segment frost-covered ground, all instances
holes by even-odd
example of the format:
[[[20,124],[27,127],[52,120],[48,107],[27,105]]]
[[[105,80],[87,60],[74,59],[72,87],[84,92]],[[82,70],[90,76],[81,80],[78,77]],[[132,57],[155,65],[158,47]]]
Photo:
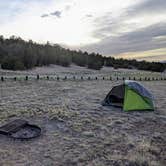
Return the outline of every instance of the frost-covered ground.
[[[109,78],[111,76],[116,78],[117,76],[120,77],[136,77],[138,78],[143,77],[141,78],[147,77],[151,77],[158,78],[166,76],[166,73],[160,74],[162,73],[151,72],[141,71],[133,69],[132,70],[126,69],[114,69],[109,67],[105,67],[100,70],[101,71],[88,69],[84,67],[81,67],[73,65],[71,67],[67,67],[67,68],[55,65],[51,65],[47,67],[36,67],[36,68],[32,70],[22,71],[17,71],[1,70],[0,68],[0,75],[9,77],[10,76],[17,76],[19,77],[27,75],[28,76],[35,76],[38,74],[42,76],[46,76],[46,75],[54,77],[58,77],[57,76],[64,78],[65,76],[69,77],[76,76],[76,78],[80,78],[82,76],[87,78],[89,76],[95,78],[96,76],[100,78],[101,77],[107,77]]]
[[[57,166],[61,165],[70,166],[80,165],[99,166],[109,165],[122,166],[144,166],[148,165],[153,166],[165,166],[166,164],[166,85],[166,81],[141,81],[155,96],[156,111],[152,112],[133,112],[127,113],[117,108],[101,106],[101,102],[113,86],[123,82],[121,81],[97,80],[77,80],[73,81],[69,80],[65,81],[49,80],[41,80],[17,81],[7,80],[0,83],[0,124],[18,118],[26,119],[33,123],[38,124],[42,129],[42,134],[39,138],[29,141],[24,142],[9,139],[1,135],[0,138],[0,165],[35,166]],[[38,74],[43,75],[74,76],[72,75],[81,76],[111,76],[118,73],[121,76],[145,76],[150,76],[153,74],[160,77],[162,75],[155,73],[142,72],[135,70],[116,70],[105,68],[100,71],[95,71],[82,68],[76,66],[69,68],[51,66],[51,67],[38,68],[31,71],[20,72],[0,71],[1,75],[11,76],[20,75],[24,76],[25,74],[32,75]]]

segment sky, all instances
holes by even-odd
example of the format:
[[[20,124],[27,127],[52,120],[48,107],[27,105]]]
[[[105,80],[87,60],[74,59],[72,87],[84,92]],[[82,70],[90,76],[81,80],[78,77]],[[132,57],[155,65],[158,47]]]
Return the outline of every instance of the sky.
[[[100,53],[105,56],[113,56],[119,58],[123,58],[152,61],[166,61],[166,0],[4,0],[0,0],[0,34],[7,38],[13,35],[20,37],[26,40],[32,39],[34,42],[44,43],[48,42],[58,44],[73,49],[80,49],[84,51]]]

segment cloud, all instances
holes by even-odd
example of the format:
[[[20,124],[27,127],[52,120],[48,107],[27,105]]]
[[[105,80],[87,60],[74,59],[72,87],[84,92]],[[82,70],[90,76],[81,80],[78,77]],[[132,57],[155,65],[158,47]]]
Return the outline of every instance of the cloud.
[[[40,16],[43,18],[48,17],[50,16],[48,14],[44,14]]]
[[[86,17],[93,17],[93,15],[89,14],[87,14]]]
[[[166,46],[166,40],[164,40],[162,39],[166,37],[166,22],[162,22],[164,23],[156,24],[152,25],[145,28],[142,28],[131,32],[125,33],[119,36],[113,36],[115,37],[110,36],[101,40],[99,43],[92,45],[87,46],[83,48],[84,50],[97,52],[101,53],[105,55],[114,55],[129,52],[145,51],[148,50],[160,48],[165,48]]]
[[[164,19],[166,22],[166,0],[143,0],[139,2],[122,10],[121,10],[120,14],[114,17],[114,13],[110,12],[105,13],[103,16],[98,17],[94,20],[94,24],[95,24],[97,28],[93,33],[94,37],[100,38],[102,39],[105,37],[117,35],[127,32],[133,31],[137,29],[147,27],[154,24],[162,22]],[[151,17],[153,13],[155,16]]]
[[[135,14],[133,15],[146,14],[144,13],[152,14],[161,13],[165,13],[166,11],[166,1],[164,0],[147,0],[143,1],[143,2],[136,5],[131,9],[128,12],[129,16],[131,13],[131,15]]]
[[[50,15],[55,16],[59,18],[61,17],[62,12],[60,11],[55,11],[51,13],[50,14]]]
[[[104,55],[108,56],[112,55],[113,56],[118,56],[119,54],[128,56],[128,53],[132,52],[136,52],[145,51],[162,48],[166,48],[166,9],[165,11],[166,5],[166,0],[143,0],[121,10],[116,16],[113,12],[109,12],[105,13],[101,16],[94,19],[94,24],[96,27],[92,34],[93,37],[101,40],[97,43],[93,44],[82,47],[82,49],[91,52],[98,52]],[[165,53],[159,56],[166,59]],[[152,59],[159,55],[157,53],[153,56],[151,56]],[[134,58],[135,54],[133,53],[132,55]],[[150,57],[147,58],[149,61]],[[140,57],[135,57],[138,58]],[[147,59],[144,57],[143,58]]]
[[[62,13],[61,11],[55,11],[48,14],[45,14],[41,15],[41,18],[44,18],[52,16],[57,16],[55,17],[60,18]]]

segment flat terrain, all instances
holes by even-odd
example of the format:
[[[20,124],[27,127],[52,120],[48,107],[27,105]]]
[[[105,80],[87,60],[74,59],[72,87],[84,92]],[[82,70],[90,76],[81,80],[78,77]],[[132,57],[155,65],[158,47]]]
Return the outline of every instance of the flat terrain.
[[[122,83],[124,81],[96,80],[53,80],[38,80],[33,79],[26,81],[20,78],[26,75],[32,76],[38,74],[43,76],[47,75],[65,77],[63,76],[90,77],[111,77],[150,77],[165,77],[165,74],[145,72],[134,70],[116,70],[105,68],[100,71],[94,71],[74,66],[70,68],[51,66],[23,72],[19,71],[15,72],[5,71],[0,70],[0,76],[10,77],[17,76],[21,79],[16,81],[9,80],[0,83],[0,125],[13,119],[22,118],[28,120],[32,123],[37,124],[42,128],[42,136],[30,141],[23,141],[13,140],[0,135],[0,165],[9,166],[17,165],[18,166],[78,166],[103,166],[107,165],[112,166],[166,166],[166,81],[142,81],[142,84],[146,87],[154,94],[156,109],[154,112],[124,112],[120,109],[112,107],[102,107],[101,102],[114,85]]]

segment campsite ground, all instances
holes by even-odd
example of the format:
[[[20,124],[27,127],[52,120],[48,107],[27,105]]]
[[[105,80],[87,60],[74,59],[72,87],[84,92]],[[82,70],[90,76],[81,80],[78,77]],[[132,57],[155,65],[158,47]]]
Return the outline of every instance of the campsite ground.
[[[105,68],[100,71],[90,70],[74,66],[70,68],[51,66],[23,72],[13,72],[0,70],[0,74],[7,77],[14,76],[20,77],[17,81],[9,80],[0,83],[0,125],[13,119],[20,118],[26,119],[33,123],[38,124],[42,129],[42,134],[39,138],[29,141],[18,141],[9,139],[0,135],[0,165],[15,165],[20,166],[25,165],[29,166],[31,165],[38,166],[49,165],[47,166],[61,165],[72,166],[76,165],[85,166],[83,165],[96,166],[112,165],[119,166],[166,166],[166,99],[165,95],[166,89],[166,81],[141,81],[155,96],[156,111],[152,112],[124,112],[117,108],[101,106],[101,102],[113,86],[123,81],[97,80],[46,80],[38,80],[32,79],[28,81],[21,79],[21,77],[26,75],[32,76],[37,74],[44,75],[67,77],[71,77],[74,75],[79,78],[82,76],[87,77],[91,76],[94,77],[126,77],[157,77],[166,76],[156,73],[146,72],[134,70],[114,70],[110,68]]]

